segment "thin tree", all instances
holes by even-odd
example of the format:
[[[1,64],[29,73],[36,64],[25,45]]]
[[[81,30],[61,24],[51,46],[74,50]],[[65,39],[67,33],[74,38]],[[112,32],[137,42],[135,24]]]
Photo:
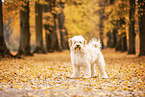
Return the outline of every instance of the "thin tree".
[[[19,49],[17,55],[17,56],[24,55],[25,56],[32,55],[31,51],[30,42],[30,31],[29,16],[29,0],[27,1],[22,1],[27,4],[23,6],[23,10],[20,10],[20,44]]]
[[[0,0],[0,57],[12,56],[9,50],[6,46],[5,40],[4,37],[3,22],[3,17],[2,4],[2,0]]]
[[[104,24],[105,14],[104,9],[105,11],[105,6],[107,5],[107,1],[109,0],[101,0],[103,1],[99,1],[99,5],[100,9],[99,11],[100,17],[100,21],[98,22],[100,22],[99,26],[100,24],[99,28],[100,30],[99,35],[100,33],[100,38],[102,46],[102,49],[104,49],[103,35],[104,33],[103,32],[104,28]]]
[[[60,38],[61,42],[61,45],[63,49],[66,49],[67,48],[66,41],[66,36],[67,38],[66,34],[66,30],[64,24],[65,16],[63,11],[65,3],[64,1],[60,0],[59,0],[59,4],[61,8],[61,12],[57,15],[58,17],[58,24],[59,28],[58,26],[60,32],[60,36],[61,40]]]
[[[48,4],[44,6],[44,11],[47,15],[47,13],[52,14],[48,16],[45,16],[45,20],[50,22],[52,23],[45,23],[44,26],[45,30],[45,34],[46,40],[45,38],[46,42],[46,47],[48,52],[53,52],[55,50],[61,51],[62,50],[59,38],[58,37],[57,31],[58,29],[57,30],[58,26],[57,14],[55,10],[54,10],[56,6],[57,0],[46,0],[46,2],[50,2]]]
[[[125,28],[122,26],[126,24],[125,18],[120,18],[120,24],[121,30],[123,30],[121,34],[121,50],[122,52],[127,51],[127,41],[125,29]]]
[[[100,24],[99,29],[100,27],[100,31],[99,35],[100,33],[100,38],[102,46],[102,49],[104,49],[103,34],[103,26],[104,28],[103,21],[103,16],[101,11],[104,9],[101,9],[100,14]]]
[[[135,0],[130,0],[130,6],[129,15],[129,19],[130,23],[129,24],[129,43],[128,54],[135,54],[135,35],[136,37],[135,30]]]
[[[118,15],[118,20],[116,21],[117,23],[118,32],[120,32],[120,34],[118,33],[117,38],[118,42],[117,40],[116,49],[118,51],[123,51],[121,52],[126,51],[127,51],[127,45],[126,30],[126,26],[127,20],[126,22],[125,14],[129,13],[127,12],[129,11],[125,8],[128,7],[128,3],[126,3],[126,0],[120,0],[115,3],[119,4],[117,5],[117,9],[120,9],[115,11],[117,11],[117,14],[115,15]]]
[[[138,9],[139,18],[138,16],[139,22],[139,30],[140,44],[140,49],[139,56],[145,56],[145,1],[143,0],[138,0],[139,9],[138,7],[139,11]]]
[[[114,24],[114,27],[111,33],[110,30],[107,34],[108,39],[107,46],[107,47],[114,48],[116,47],[117,41],[117,35],[118,33],[117,24]],[[112,5],[110,6],[114,5],[114,4],[116,0],[108,0],[109,4],[109,6]],[[113,10],[109,13],[111,14]],[[109,14],[108,15],[109,17]],[[108,18],[108,17],[107,16],[107,18]]]
[[[117,29],[113,29],[112,35],[113,33],[112,38],[113,36],[113,43],[112,47],[115,48],[117,43],[117,38],[118,30]]]
[[[111,4],[114,4],[115,0],[109,0],[110,5]]]
[[[36,2],[35,3],[35,27],[36,31],[35,29],[36,33],[36,47],[34,51],[34,53],[46,53],[43,45],[43,40],[42,27],[42,6],[39,2],[40,1],[38,0],[38,2]]]

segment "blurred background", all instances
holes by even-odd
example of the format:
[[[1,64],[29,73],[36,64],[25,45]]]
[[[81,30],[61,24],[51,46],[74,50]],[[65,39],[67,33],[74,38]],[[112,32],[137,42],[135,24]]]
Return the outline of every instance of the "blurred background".
[[[128,54],[132,54],[145,55],[145,46],[143,42],[145,42],[144,37],[145,39],[145,32],[144,34],[145,29],[141,26],[145,24],[144,14],[145,10],[145,4],[144,0],[1,0],[2,14],[2,18],[4,38],[4,42],[6,43],[6,47],[11,51],[18,51],[17,55],[31,55],[31,53],[43,53],[57,51],[61,51],[65,49],[69,49],[68,44],[68,40],[69,38],[80,34],[84,36],[88,41],[94,37],[101,39],[102,49],[107,48],[115,48],[116,51],[128,51]]]

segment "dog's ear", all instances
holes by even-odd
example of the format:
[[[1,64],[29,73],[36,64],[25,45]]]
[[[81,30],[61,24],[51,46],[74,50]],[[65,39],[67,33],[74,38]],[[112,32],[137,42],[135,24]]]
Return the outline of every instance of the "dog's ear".
[[[84,40],[84,46],[86,46],[87,42],[87,40]]]
[[[72,45],[72,38],[70,38],[69,41],[69,47],[73,46]]]

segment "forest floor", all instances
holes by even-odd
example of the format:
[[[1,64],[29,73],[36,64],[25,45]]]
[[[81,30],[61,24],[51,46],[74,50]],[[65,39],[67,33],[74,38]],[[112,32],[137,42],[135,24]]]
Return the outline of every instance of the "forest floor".
[[[107,50],[102,50],[103,53],[105,58],[106,64],[106,70],[108,74],[109,78],[107,79],[102,79],[99,77],[99,73],[97,69],[97,78],[90,78],[86,79],[80,78],[76,79],[72,79],[68,78],[72,75],[72,66],[70,62],[70,51],[67,50],[62,52],[57,52],[45,54],[35,54],[34,56],[24,57],[21,59],[0,59],[0,97],[91,97],[118,96],[122,97],[131,96],[145,96],[145,57],[138,57],[135,55],[127,55],[127,53],[115,52],[115,50],[113,49],[105,49]]]

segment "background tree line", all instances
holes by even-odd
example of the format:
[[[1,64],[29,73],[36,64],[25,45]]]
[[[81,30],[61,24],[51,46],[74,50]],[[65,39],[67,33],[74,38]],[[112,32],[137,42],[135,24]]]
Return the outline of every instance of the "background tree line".
[[[0,2],[1,6],[0,7],[0,56],[4,57],[8,55],[12,56],[8,48],[9,47],[18,47],[17,51],[18,51],[16,56],[26,55],[31,55],[34,53],[40,53],[53,52],[54,50],[61,51],[64,49],[68,49],[67,39],[72,36],[77,34],[81,34],[87,38],[88,40],[93,37],[100,38],[102,44],[102,48],[110,47],[111,48],[116,48],[116,51],[128,51],[128,54],[135,54],[137,50],[136,48],[137,42],[139,45],[139,55],[145,55],[145,46],[143,42],[145,41],[145,29],[143,25],[145,21],[145,9],[144,0],[100,0],[48,0],[5,0],[3,3],[2,0]],[[19,37],[12,38],[17,41],[12,41],[11,40],[12,35],[17,33]],[[15,45],[10,45],[15,42]],[[36,42],[31,43],[32,40]],[[31,19],[30,21],[30,17],[34,17]],[[33,53],[32,51],[33,48]]]
[[[145,42],[145,30],[143,26],[145,22],[145,0],[107,0],[109,1],[107,5],[105,7],[105,21],[104,32],[106,32],[108,38],[107,47],[114,48],[117,50],[115,51],[128,51],[128,54],[136,54],[136,53],[140,56],[145,55],[145,44],[142,42]]]
[[[66,36],[67,38],[66,30],[64,26],[64,13],[63,15],[64,3],[66,3],[62,0],[32,0],[31,2],[34,2],[35,4],[35,22],[36,42],[36,46],[33,52],[34,53],[44,53],[55,50],[59,50],[60,51],[67,48],[66,43]],[[10,0],[5,0],[5,2],[3,4],[1,0],[1,37],[1,47],[0,54],[3,58],[6,55],[11,55],[7,47],[4,39],[3,20],[3,10],[4,8],[7,14],[9,13],[7,12],[17,11],[15,10],[20,9],[18,13],[15,14],[19,14],[20,22],[20,39],[18,51],[16,56],[20,56],[23,55],[27,56],[28,55],[32,55],[30,41],[30,35],[31,37],[30,28],[31,28],[30,25],[30,2],[29,0],[14,0],[16,1]],[[42,30],[44,24],[45,33],[46,49],[44,48],[43,41],[43,35]],[[14,17],[9,17],[5,16],[6,19],[12,18]],[[42,13],[44,13],[44,19],[42,19]],[[5,7],[2,8],[2,5],[3,6]],[[44,22],[41,21],[43,20]]]

